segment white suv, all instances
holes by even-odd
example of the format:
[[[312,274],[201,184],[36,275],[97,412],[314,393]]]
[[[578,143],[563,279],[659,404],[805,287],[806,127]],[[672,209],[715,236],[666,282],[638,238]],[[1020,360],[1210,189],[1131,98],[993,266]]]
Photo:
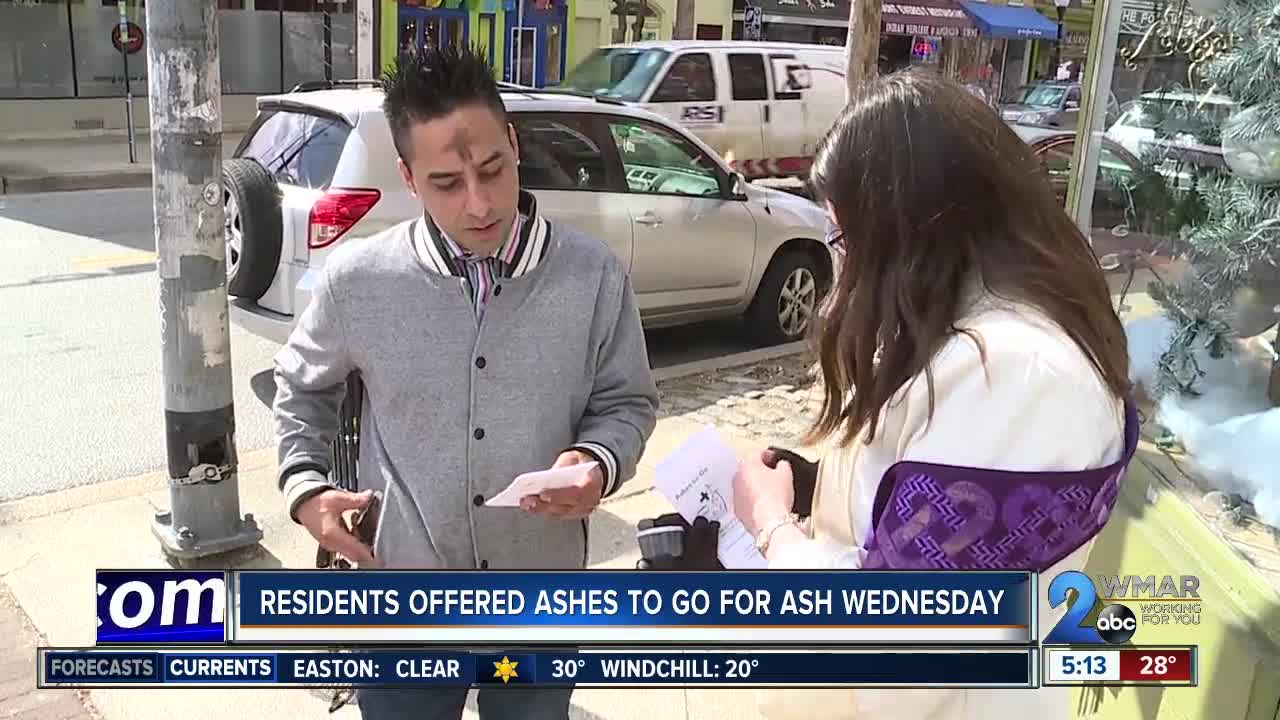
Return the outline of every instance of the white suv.
[[[750,335],[767,345],[801,338],[837,268],[835,255],[825,242],[827,222],[819,205],[797,195],[748,184],[696,137],[661,116],[612,101],[503,86],[503,98],[520,140],[520,184],[535,194],[545,215],[599,237],[627,264],[645,327],[669,326],[723,316],[745,315]],[[255,334],[283,342],[308,302],[319,266],[343,238],[372,234],[423,212],[402,183],[379,89],[351,86],[260,97],[258,117],[225,169],[228,277],[233,320]]]

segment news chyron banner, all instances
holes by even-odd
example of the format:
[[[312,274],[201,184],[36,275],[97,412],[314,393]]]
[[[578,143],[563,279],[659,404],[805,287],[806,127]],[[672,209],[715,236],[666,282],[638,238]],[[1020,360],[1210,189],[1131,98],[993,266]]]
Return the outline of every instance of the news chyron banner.
[[[503,651],[360,649],[349,652],[237,648],[174,649],[104,648],[85,649],[41,648],[38,657],[38,687],[283,687],[476,687],[490,685],[601,687],[697,686],[702,687],[958,687],[1025,688],[1036,686],[1038,650],[1028,647],[959,648],[831,649],[712,648],[692,649],[587,648],[580,650],[514,648]]]
[[[283,571],[187,572],[99,571],[97,580],[98,610],[97,645],[222,643],[264,645],[497,644],[632,645],[719,643],[811,645],[886,644],[1024,644],[1036,642],[1033,601],[1037,591],[1034,575],[1014,572],[819,572],[797,571],[742,572],[488,571]]]

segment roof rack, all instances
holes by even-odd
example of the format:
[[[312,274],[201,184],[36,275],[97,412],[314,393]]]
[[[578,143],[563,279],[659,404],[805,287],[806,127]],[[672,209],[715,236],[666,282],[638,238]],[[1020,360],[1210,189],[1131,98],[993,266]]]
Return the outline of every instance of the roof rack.
[[[341,80],[323,80],[309,81],[297,84],[289,91],[290,93],[301,92],[309,92],[314,91],[348,87],[378,87],[381,81],[374,79],[343,79]]]
[[[617,99],[604,96],[586,91],[576,89],[559,87],[549,87],[540,89],[535,91],[550,94],[566,95],[583,98],[589,98],[599,103],[620,106],[626,106],[627,102]]]

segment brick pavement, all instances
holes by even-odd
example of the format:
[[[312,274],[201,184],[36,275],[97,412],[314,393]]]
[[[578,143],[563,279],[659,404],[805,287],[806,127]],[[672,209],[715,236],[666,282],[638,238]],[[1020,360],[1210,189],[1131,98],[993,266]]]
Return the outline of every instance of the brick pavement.
[[[723,433],[736,435],[754,443],[796,447],[807,430],[819,407],[819,388],[809,373],[814,361],[811,355],[804,353],[782,358],[659,382],[660,417],[678,417],[701,424],[713,424]]]
[[[87,705],[87,691],[67,690],[36,690],[36,647],[45,643],[7,588],[0,583],[0,718],[19,720],[97,720],[99,716]]]

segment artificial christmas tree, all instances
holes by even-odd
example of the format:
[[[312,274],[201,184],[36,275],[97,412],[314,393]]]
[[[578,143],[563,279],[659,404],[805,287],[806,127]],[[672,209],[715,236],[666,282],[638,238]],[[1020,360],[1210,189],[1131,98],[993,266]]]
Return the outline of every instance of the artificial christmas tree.
[[[1232,98],[1239,105],[1217,130],[1224,167],[1198,179],[1197,188],[1205,215],[1180,233],[1175,244],[1187,268],[1177,279],[1156,282],[1149,290],[1164,311],[1157,348],[1135,347],[1135,359],[1157,350],[1144,389],[1160,407],[1156,418],[1204,468],[1211,482],[1251,499],[1263,521],[1280,527],[1280,482],[1269,459],[1280,444],[1280,345],[1273,330],[1280,312],[1280,3],[1275,0],[1200,0],[1185,11],[1211,15],[1217,31],[1230,40],[1229,48],[1212,59],[1206,73],[1210,92]]]

